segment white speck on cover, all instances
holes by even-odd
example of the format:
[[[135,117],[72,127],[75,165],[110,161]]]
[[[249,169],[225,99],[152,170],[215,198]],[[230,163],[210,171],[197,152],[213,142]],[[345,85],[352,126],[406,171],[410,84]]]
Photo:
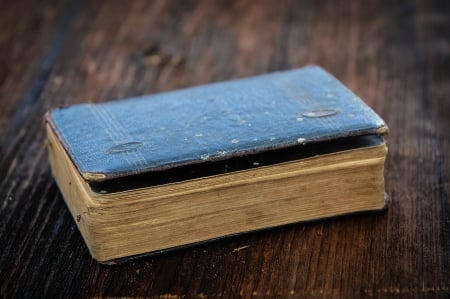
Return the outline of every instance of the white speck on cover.
[[[219,151],[221,150],[217,151],[217,152],[219,156],[223,156],[227,154],[227,151]]]
[[[240,141],[237,139],[233,139],[232,138],[231,143],[236,144]]]

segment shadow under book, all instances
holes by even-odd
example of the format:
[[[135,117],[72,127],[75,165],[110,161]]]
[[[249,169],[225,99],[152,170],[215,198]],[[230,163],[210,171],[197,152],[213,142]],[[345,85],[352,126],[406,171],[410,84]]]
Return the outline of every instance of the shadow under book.
[[[382,135],[388,131],[382,119],[339,81],[319,67],[309,66],[300,69],[275,73],[100,104],[83,104],[53,110],[46,114],[47,141],[50,163],[55,179],[93,257],[100,262],[108,263],[120,259],[240,233],[296,222],[356,212],[383,209],[386,204],[384,190],[384,164],[387,148]]]

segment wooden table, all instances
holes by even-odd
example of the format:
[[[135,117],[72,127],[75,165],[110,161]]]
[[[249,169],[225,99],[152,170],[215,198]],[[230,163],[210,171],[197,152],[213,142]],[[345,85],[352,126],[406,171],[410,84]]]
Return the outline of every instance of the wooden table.
[[[13,1],[0,2],[0,298],[139,296],[158,298],[281,298],[434,297],[447,298],[450,294],[450,216],[449,212],[450,174],[450,1],[205,1]],[[44,145],[43,114],[52,107],[83,102],[98,102],[303,66],[307,64],[320,64],[358,94],[386,120],[390,127],[388,142],[390,150],[386,165],[386,184],[393,201],[386,212],[355,215],[314,222],[294,224],[275,229],[248,234],[114,266],[102,266],[92,260],[52,178]]]

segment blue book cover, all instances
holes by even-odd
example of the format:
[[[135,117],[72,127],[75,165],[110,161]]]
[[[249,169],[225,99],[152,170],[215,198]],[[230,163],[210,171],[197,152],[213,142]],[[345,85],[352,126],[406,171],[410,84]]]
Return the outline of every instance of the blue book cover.
[[[353,136],[386,133],[387,127],[383,120],[357,96],[331,75],[319,67],[309,66],[302,68],[173,91],[98,104],[84,104],[55,109],[47,114],[46,119],[84,179],[91,182],[101,181],[210,161],[218,161],[255,153]]]

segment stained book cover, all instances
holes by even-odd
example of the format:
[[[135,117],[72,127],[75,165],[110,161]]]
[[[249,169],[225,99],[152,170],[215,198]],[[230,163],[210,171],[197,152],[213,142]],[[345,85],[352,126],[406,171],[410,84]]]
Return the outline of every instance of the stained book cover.
[[[262,151],[357,135],[384,133],[387,129],[383,120],[357,96],[336,79],[319,67],[310,67],[184,89],[165,93],[143,96],[100,104],[82,104],[54,110],[47,115],[47,119],[82,176],[88,181],[99,181],[152,171],[215,160],[222,160],[255,152]]]

